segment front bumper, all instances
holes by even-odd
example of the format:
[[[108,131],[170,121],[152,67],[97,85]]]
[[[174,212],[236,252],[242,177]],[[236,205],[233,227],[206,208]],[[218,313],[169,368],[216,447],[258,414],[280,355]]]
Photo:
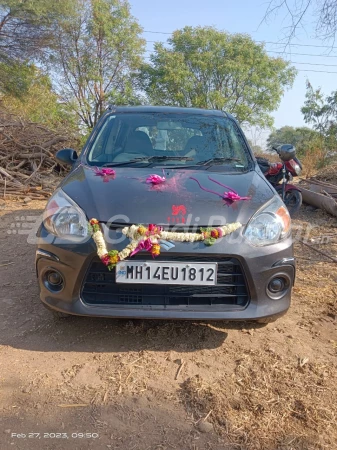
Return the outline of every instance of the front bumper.
[[[214,258],[218,260],[222,258],[235,258],[240,264],[247,288],[248,298],[244,305],[181,305],[157,304],[146,305],[124,304],[88,304],[83,297],[83,286],[92,263],[97,260],[95,244],[92,239],[83,244],[71,244],[65,241],[56,243],[54,238],[48,234],[43,225],[39,233],[38,249],[36,259],[36,267],[40,290],[40,299],[51,308],[64,313],[86,316],[123,318],[214,320],[254,320],[283,315],[289,309],[291,298],[291,290],[295,276],[295,268],[292,241],[290,237],[277,244],[260,248],[252,247],[242,236],[239,230],[229,240],[229,236],[209,248],[199,243],[177,243],[174,249],[161,255],[183,256],[187,254],[196,261],[202,257]],[[270,280],[278,276],[289,279],[289,287],[281,299],[273,299],[268,292],[267,287]],[[54,269],[64,277],[64,287],[59,291],[50,291],[45,282],[45,273]],[[126,246],[124,242],[114,247],[119,250]]]

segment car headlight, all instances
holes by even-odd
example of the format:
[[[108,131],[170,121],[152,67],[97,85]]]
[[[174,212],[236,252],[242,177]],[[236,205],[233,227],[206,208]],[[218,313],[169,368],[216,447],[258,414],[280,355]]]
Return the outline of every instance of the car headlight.
[[[53,234],[63,239],[67,239],[79,241],[88,236],[88,231],[87,220],[84,213],[78,205],[59,188],[50,199],[43,214],[43,223],[48,232]]]
[[[255,214],[248,223],[244,231],[244,235],[253,246],[264,246],[276,243],[289,235],[291,231],[291,221],[289,213],[279,196],[276,196]]]

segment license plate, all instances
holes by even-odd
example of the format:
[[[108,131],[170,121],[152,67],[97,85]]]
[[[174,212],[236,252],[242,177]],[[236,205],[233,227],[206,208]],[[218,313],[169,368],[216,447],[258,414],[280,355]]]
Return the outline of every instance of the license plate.
[[[141,261],[134,262],[126,261],[122,261],[117,264],[116,269],[116,283],[154,284],[168,284],[191,285],[215,285],[217,277],[217,263],[185,263]]]

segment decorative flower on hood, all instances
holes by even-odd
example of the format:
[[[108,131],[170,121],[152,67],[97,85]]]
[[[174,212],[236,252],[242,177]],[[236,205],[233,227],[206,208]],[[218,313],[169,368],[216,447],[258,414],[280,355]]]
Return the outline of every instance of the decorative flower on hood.
[[[96,169],[95,171],[96,175],[101,176],[111,176],[109,175],[115,176],[116,173],[115,170],[114,170],[110,168],[104,168],[100,169]]]
[[[242,197],[235,192],[225,192],[224,191],[223,198],[229,200],[233,202],[233,201],[248,200],[251,198],[249,197]]]
[[[166,180],[166,178],[155,174],[152,174],[147,177],[146,182],[148,184],[158,185],[164,183]]]
[[[102,168],[100,169],[96,168],[95,171],[95,175],[103,177],[103,182],[107,182],[110,180],[115,178],[116,174],[115,170],[114,170],[110,168]]]
[[[249,197],[242,197],[233,189],[228,186],[223,184],[216,180],[210,177],[208,177],[210,181],[211,181],[219,185],[228,189],[230,190],[221,194],[213,190],[208,189],[202,186],[196,178],[192,177],[189,178],[195,181],[196,181],[200,188],[205,191],[213,194],[217,195],[227,202],[227,204],[231,204],[236,201],[248,200],[251,198]]]

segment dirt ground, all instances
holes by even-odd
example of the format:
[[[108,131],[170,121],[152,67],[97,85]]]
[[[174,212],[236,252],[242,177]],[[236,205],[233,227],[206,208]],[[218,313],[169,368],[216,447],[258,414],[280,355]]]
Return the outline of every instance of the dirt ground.
[[[73,318],[56,320],[40,304],[34,269],[35,247],[27,234],[44,206],[42,202],[22,203],[0,201],[0,449],[50,449],[195,450],[284,450],[337,449],[337,265],[299,243],[295,245],[298,267],[292,307],[286,316],[267,326],[259,326],[249,323],[232,323],[216,322],[204,323]],[[312,245],[337,257],[337,221],[319,211],[304,207],[299,219],[294,222],[294,236],[305,236]]]

